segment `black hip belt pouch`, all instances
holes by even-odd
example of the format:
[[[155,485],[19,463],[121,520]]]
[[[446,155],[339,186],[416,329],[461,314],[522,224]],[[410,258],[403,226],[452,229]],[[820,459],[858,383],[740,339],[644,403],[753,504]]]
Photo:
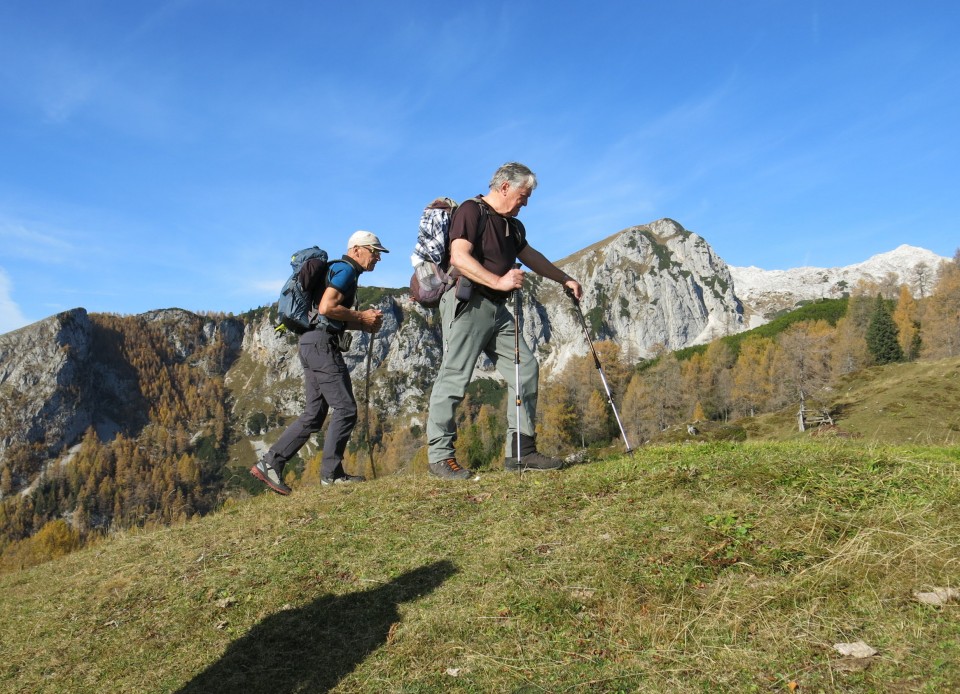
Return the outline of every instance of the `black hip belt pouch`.
[[[461,275],[457,280],[455,294],[456,300],[466,302],[472,298],[474,287],[472,281],[468,278]]]

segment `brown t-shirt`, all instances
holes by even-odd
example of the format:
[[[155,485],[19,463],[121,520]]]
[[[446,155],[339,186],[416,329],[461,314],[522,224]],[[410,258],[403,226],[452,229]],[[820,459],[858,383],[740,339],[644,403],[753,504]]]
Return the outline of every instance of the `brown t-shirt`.
[[[515,265],[518,255],[527,245],[524,225],[517,219],[503,217],[475,198],[463,202],[454,214],[449,234],[449,240],[464,239],[473,245],[473,255],[483,267],[498,276],[502,276]],[[476,283],[477,290],[485,296],[495,301],[501,302],[507,299],[511,293],[498,291]],[[485,205],[487,212],[487,223],[482,235],[478,229],[481,216],[480,205]]]

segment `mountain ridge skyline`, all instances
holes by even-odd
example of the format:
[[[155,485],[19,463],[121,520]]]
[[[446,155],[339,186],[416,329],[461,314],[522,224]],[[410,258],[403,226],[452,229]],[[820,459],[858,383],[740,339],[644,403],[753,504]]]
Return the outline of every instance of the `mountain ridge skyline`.
[[[863,270],[871,274],[877,270],[877,266],[888,265],[887,260],[894,259],[904,262],[926,262],[934,274],[937,268],[933,264],[951,259],[926,248],[903,242],[893,249],[875,254],[861,261],[847,265],[815,266],[801,265],[784,270],[779,269],[769,270],[753,265],[742,266],[729,264],[719,255],[734,277],[734,292],[739,299],[754,297],[757,292],[771,291],[771,285],[793,283],[799,277],[820,272],[831,272],[835,274],[844,274]],[[596,247],[602,247],[618,236],[632,229],[649,227],[657,222],[668,221],[684,227],[670,217],[663,217],[656,220],[622,229],[580,249],[555,262],[559,265],[565,264]],[[151,308],[141,312],[127,314],[113,311],[92,311],[122,315],[142,315],[154,311],[181,308],[177,306]],[[12,332],[49,318],[64,311],[59,311],[38,320],[23,324],[0,333],[0,335]],[[371,282],[363,285],[369,288],[392,290],[403,290],[404,286],[392,287]],[[210,307],[194,313],[222,313],[226,315],[242,315]],[[709,240],[685,228],[685,232],[698,235],[710,246]],[[804,299],[820,298],[805,294]],[[87,309],[83,306],[75,306],[65,310],[80,308]],[[272,305],[265,304],[250,310]],[[280,285],[276,288],[279,295]],[[885,272],[891,268],[884,267]]]

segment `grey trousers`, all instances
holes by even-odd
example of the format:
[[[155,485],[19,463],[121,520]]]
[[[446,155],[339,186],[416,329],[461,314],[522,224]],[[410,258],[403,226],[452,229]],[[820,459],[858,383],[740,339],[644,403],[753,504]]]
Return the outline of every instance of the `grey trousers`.
[[[351,377],[340,351],[332,342],[332,336],[322,328],[305,333],[300,337],[298,355],[304,370],[306,408],[302,415],[287,428],[265,456],[265,462],[278,471],[300,450],[314,432],[319,432],[330,407],[334,410],[324,441],[321,475],[326,478],[343,475],[342,458],[348,441],[357,421],[357,405],[353,393]]]
[[[537,403],[539,368],[535,357],[521,336],[519,343],[521,405],[519,426],[516,420],[516,383],[514,317],[505,304],[497,304],[474,291],[473,297],[457,312],[458,304],[453,290],[443,296],[439,307],[443,338],[443,356],[431,394],[427,424],[428,462],[437,463],[454,456],[456,436],[455,411],[463,398],[480,353],[487,355],[508,386],[507,413],[508,427],[504,455],[514,455],[510,447],[515,430],[532,437],[535,433],[535,416]]]

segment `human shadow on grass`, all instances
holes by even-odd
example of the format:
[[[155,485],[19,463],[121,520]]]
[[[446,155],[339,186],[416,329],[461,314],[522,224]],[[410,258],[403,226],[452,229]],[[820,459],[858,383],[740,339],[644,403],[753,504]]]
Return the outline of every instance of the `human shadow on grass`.
[[[408,572],[377,588],[341,596],[324,596],[301,608],[285,610],[269,616],[228,647],[222,657],[181,688],[179,694],[230,692],[283,694],[290,692],[327,692],[358,666],[365,658],[387,642],[391,626],[400,621],[398,605],[427,595],[456,573],[456,567],[450,561],[440,561]]]

